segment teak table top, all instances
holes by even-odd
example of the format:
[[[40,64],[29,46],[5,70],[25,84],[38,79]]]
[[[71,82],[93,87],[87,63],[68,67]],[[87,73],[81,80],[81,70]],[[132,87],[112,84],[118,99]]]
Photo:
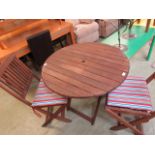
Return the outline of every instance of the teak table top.
[[[64,96],[72,98],[81,98],[86,97],[101,96],[107,93],[115,88],[121,84],[125,79],[128,73],[129,69],[129,61],[120,50],[114,47],[108,45],[97,43],[85,43],[81,44],[75,44],[61,49],[48,58],[43,67],[42,72],[42,76],[43,80],[48,88],[57,93]]]

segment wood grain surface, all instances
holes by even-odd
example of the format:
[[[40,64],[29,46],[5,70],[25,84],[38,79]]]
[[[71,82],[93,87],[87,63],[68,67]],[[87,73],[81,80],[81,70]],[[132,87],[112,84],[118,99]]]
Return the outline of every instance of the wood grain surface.
[[[42,77],[44,81],[48,88],[57,93],[64,96],[68,97],[81,98],[86,97],[101,96],[107,93],[115,88],[121,84],[125,79],[128,73],[129,69],[129,61],[120,50],[114,47],[108,45],[97,43],[85,43],[81,44],[77,44],[66,47],[61,49],[48,58],[46,62],[44,63],[42,71]]]
[[[15,20],[13,21],[19,24],[14,24],[12,20],[6,21],[2,23],[0,23],[0,61],[2,61],[2,59],[14,53],[17,57],[21,57],[26,55],[31,52],[30,51],[28,47],[26,39],[31,36],[35,34],[39,33],[46,30],[49,30],[53,41],[65,35],[70,36],[69,39],[72,42],[69,42],[75,44],[75,37],[74,33],[73,26],[72,24],[64,21],[54,20],[41,19],[35,20],[30,19],[28,20]]]

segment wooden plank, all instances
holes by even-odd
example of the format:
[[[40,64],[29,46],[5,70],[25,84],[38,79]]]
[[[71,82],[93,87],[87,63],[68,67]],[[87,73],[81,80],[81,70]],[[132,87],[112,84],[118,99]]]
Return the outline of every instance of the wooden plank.
[[[104,90],[107,86],[108,88],[108,84],[100,82],[100,81],[95,80],[91,77],[88,77],[81,74],[75,72],[71,70],[67,70],[67,69],[62,67],[61,65],[61,67],[56,64],[57,63],[52,63],[50,66],[49,64],[47,68],[51,70],[53,70],[57,72],[67,76],[75,79],[82,82],[94,87]],[[109,83],[109,80],[108,81]]]
[[[89,53],[93,55],[96,54],[99,56],[103,57],[106,56],[108,58],[114,59],[113,58],[117,60],[121,60],[119,59],[125,57],[125,56],[121,54],[121,52],[116,49],[115,50],[111,50],[112,48],[111,47],[108,49],[105,48],[105,49],[96,48],[95,50],[92,50],[90,45],[90,47],[85,46],[87,47],[81,47],[76,48],[76,50],[80,50],[80,48],[81,48],[84,50],[82,51],[89,50]],[[124,58],[122,61],[126,61]]]
[[[64,54],[60,53],[56,53],[59,54],[59,59],[56,58],[58,57],[54,57],[50,60],[53,61],[53,59],[56,60],[63,60],[68,62],[69,63],[73,62],[77,64],[75,65],[79,64],[83,64],[85,66],[89,66],[87,67],[97,69],[105,71],[112,73],[111,72],[114,74],[119,75],[123,72],[129,71],[128,70],[127,64],[128,64],[127,62],[126,65],[122,66],[123,65],[119,65],[115,66],[110,64],[112,63],[103,63],[102,65],[102,61],[93,61],[94,59],[91,58],[90,60],[88,57],[83,57],[78,55],[74,55],[74,58],[72,54],[73,53],[67,52]],[[99,63],[101,62],[101,64]]]
[[[122,65],[124,66],[120,65],[115,65],[112,63],[107,62],[103,61],[99,61],[93,58],[88,57],[83,57],[82,55],[76,54],[76,55],[71,52],[65,52],[65,54],[63,54],[58,52],[55,54],[59,54],[60,59],[65,59],[69,61],[74,61],[76,63],[80,63],[82,59],[83,60],[85,58],[86,61],[89,61],[90,64],[95,65],[95,66],[101,68],[102,70],[103,66],[107,68],[111,68],[115,70],[122,71],[128,71],[128,65]],[[52,58],[51,56],[51,61],[56,58],[58,56],[54,57],[56,56],[54,54]],[[128,64],[128,63],[129,62],[125,63]]]
[[[53,91],[58,94],[64,96],[68,97],[68,92],[70,95],[70,97],[75,97],[79,96],[84,97],[89,96],[90,93],[84,90],[80,90],[79,92],[79,88],[71,84],[68,87],[68,83],[66,83],[46,73],[44,73],[42,77],[44,79],[46,79],[45,83],[47,87],[47,88],[51,89],[52,87],[52,91]],[[52,84],[51,82],[52,80]]]
[[[93,79],[97,81],[103,82],[103,80],[108,83],[112,82],[115,83],[120,82],[122,79],[121,75],[122,75],[122,72],[120,72],[120,74],[116,74],[116,72],[114,73],[105,71],[104,69],[100,70],[92,66],[92,67],[88,65],[78,64],[77,63],[75,67],[73,61],[72,63],[66,60],[58,59],[56,60],[54,60],[49,63],[49,64],[53,65],[54,64],[59,64],[57,65],[71,71],[82,75]]]
[[[43,79],[49,88],[62,95],[69,97],[84,97],[101,96],[107,93],[112,90],[118,86],[124,81],[128,73],[129,69],[129,62],[127,58],[117,49],[109,46],[103,45],[96,43],[85,43],[83,44],[78,44],[66,47],[58,51],[48,58],[43,67],[42,72]],[[110,52],[116,53],[112,56],[109,57],[108,50],[114,50]],[[103,55],[101,51],[106,49],[106,51]],[[62,88],[67,88],[65,91],[61,92]],[[77,93],[76,95],[69,91],[71,90]],[[50,83],[55,83],[54,88]],[[43,75],[48,75],[48,79]],[[126,75],[122,76],[123,71]],[[96,50],[98,46],[100,50]],[[99,52],[101,54],[96,54]],[[118,56],[114,56],[118,54]],[[85,96],[84,94],[85,91]]]
[[[73,85],[79,88],[79,90],[83,90],[88,91],[93,97],[96,93],[98,94],[99,92],[99,95],[102,91],[102,90],[89,85],[85,83],[79,81],[67,76],[57,72],[49,69],[47,68],[46,68],[42,71],[50,75],[51,76],[61,80],[61,81],[65,81],[63,82],[68,83],[68,87],[70,87],[70,85]]]
[[[84,50],[89,51],[87,50],[91,51],[90,50],[93,52],[98,51],[98,52],[102,52],[104,51],[104,52],[109,54],[110,55],[114,55],[116,57],[122,57],[120,58],[124,57],[124,54],[122,54],[122,51],[121,51],[117,48],[110,45],[98,43],[85,43],[85,45],[81,44],[76,47],[74,46],[69,47],[73,50],[74,50],[75,47],[77,49],[75,50],[80,50],[81,52],[81,48],[84,52]],[[92,50],[93,49],[95,50]]]
[[[101,57],[97,55],[94,54],[93,56],[91,53],[83,51],[82,52],[77,50],[73,50],[70,52],[75,53],[82,55],[86,57],[90,57],[99,60],[97,61],[102,61],[100,60],[105,61],[111,63],[115,63],[117,65],[122,65],[122,67],[125,63],[126,65],[126,62],[114,59],[112,59],[105,57]]]

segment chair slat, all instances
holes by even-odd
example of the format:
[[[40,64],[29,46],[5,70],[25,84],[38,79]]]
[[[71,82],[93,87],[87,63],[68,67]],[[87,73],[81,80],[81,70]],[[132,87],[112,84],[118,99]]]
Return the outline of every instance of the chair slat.
[[[32,71],[28,68],[18,59],[14,56],[12,55],[6,60],[4,64],[1,65],[0,70],[0,79],[2,83],[6,84],[9,88],[17,93],[17,95],[21,96],[21,97],[25,98],[29,88],[32,81],[33,75]]]
[[[14,72],[15,73],[20,77],[21,81],[25,82],[26,83],[27,82],[27,78],[29,78],[29,77],[32,73],[31,72],[27,73],[24,73],[22,69],[21,67],[21,69],[17,69],[17,66],[13,64],[11,65],[10,66],[10,67]]]

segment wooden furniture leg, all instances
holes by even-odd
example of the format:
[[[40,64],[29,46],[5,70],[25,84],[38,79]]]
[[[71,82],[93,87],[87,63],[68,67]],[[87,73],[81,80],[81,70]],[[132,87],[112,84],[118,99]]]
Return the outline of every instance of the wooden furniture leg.
[[[110,109],[107,108],[106,110],[109,114],[115,118],[121,123],[125,126],[131,129],[135,134],[142,135],[143,134],[140,130],[135,127],[130,123],[128,122],[123,118],[118,115]],[[112,128],[111,128],[112,130],[114,129]]]
[[[70,31],[70,35],[72,43],[73,44],[75,44],[76,43],[75,36],[73,28],[73,26]]]
[[[155,26],[155,18],[153,21],[153,26]]]
[[[73,108],[69,105],[68,107],[68,111],[69,110],[75,113],[81,117],[85,119],[91,123],[91,125],[94,125],[96,118],[100,103],[102,97],[100,97],[102,96],[98,97],[97,104],[95,108],[95,110],[92,116],[88,116],[85,114]]]
[[[121,125],[121,124],[118,120],[117,123],[118,126]],[[121,113],[117,113],[119,114],[117,115],[121,117]]]
[[[137,23],[139,24],[141,20],[142,19],[137,19]]]
[[[129,122],[131,125],[136,126],[140,126],[143,122],[147,122],[149,119],[154,117],[155,115],[155,114],[153,114],[149,116],[145,116],[137,119]],[[118,125],[111,127],[111,130],[118,130],[127,128],[128,127],[123,124],[120,125]]]
[[[152,19],[147,19],[146,27],[145,32],[148,32],[150,26],[151,20]]]
[[[67,109],[68,110],[70,110],[71,102],[71,98],[68,98]]]
[[[51,111],[50,107],[48,110],[48,114],[47,114],[45,123],[42,125],[44,127],[50,123],[53,119],[57,119],[64,122],[71,122],[71,120],[64,117],[64,113],[65,107],[61,107],[54,112],[56,113],[52,113],[53,109]],[[57,115],[61,114],[60,115],[60,116]]]
[[[141,124],[138,124],[136,125],[137,129],[138,129],[143,132],[143,128]],[[141,118],[137,116],[136,117],[135,115],[135,120],[137,120]]]
[[[96,118],[99,107],[100,103],[102,97],[100,96],[99,98],[98,96],[97,105],[94,112],[91,123],[91,125],[94,125]]]
[[[52,121],[50,118],[50,113],[54,112],[53,111],[53,107],[47,107],[47,113],[45,122],[42,126],[44,127]]]

